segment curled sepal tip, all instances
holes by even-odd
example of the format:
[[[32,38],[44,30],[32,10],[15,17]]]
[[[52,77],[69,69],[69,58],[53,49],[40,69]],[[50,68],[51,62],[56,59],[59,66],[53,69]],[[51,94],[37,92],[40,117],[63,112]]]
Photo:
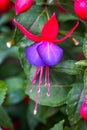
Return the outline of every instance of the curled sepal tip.
[[[65,40],[71,36],[71,35],[79,25],[79,21],[77,21],[73,28],[62,38],[57,40],[52,41],[55,42],[59,42],[57,43],[61,42],[65,41]]]

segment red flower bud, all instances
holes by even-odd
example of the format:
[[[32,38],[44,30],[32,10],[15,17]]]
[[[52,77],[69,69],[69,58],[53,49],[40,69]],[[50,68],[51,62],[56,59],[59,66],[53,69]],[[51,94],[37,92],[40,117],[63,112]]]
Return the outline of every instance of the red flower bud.
[[[25,12],[30,9],[33,3],[33,0],[16,0],[15,6],[16,10],[16,15],[20,14],[21,13]]]
[[[80,109],[80,113],[84,120],[87,121],[87,98],[85,98],[83,103]]]
[[[74,5],[74,10],[78,17],[86,21],[87,21],[87,0],[75,0]]]
[[[0,13],[4,13],[5,12],[9,9],[11,2],[10,0],[0,0]]]

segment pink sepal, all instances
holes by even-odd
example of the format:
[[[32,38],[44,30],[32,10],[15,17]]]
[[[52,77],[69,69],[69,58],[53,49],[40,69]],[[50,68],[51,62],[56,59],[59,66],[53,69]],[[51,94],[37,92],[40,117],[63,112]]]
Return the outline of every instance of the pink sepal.
[[[46,22],[42,30],[41,34],[42,40],[52,41],[53,40],[57,37],[58,33],[58,24],[55,13],[54,12],[50,19]]]
[[[66,40],[66,39],[70,37],[70,36],[75,30],[78,26],[79,25],[79,21],[77,21],[74,27],[62,38],[58,40],[54,40],[51,42],[55,42],[53,43],[58,42],[62,42]]]
[[[14,19],[14,22],[15,24],[21,31],[27,38],[33,41],[37,42],[41,41],[41,37],[35,36],[35,35],[31,33],[27,30],[20,24],[15,20],[17,19]]]

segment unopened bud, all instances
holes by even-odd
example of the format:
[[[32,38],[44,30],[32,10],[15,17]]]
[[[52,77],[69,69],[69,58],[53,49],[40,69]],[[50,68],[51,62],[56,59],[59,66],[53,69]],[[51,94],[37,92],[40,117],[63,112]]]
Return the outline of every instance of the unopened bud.
[[[87,0],[75,0],[74,5],[74,10],[77,15],[77,16],[83,20],[87,21]]]
[[[20,14],[21,13],[25,12],[30,9],[33,3],[33,0],[16,0],[15,6],[16,10],[16,15]]]
[[[84,101],[80,109],[80,113],[84,120],[87,121],[87,96],[84,100]]]

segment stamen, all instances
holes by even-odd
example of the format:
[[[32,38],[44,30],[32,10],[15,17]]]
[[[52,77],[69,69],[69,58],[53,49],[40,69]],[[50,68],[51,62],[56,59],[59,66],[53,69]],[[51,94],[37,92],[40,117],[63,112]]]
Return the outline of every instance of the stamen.
[[[36,95],[36,99],[34,111],[34,115],[38,114],[37,113],[38,101],[38,99],[40,91],[40,87],[42,82],[42,78],[44,67],[41,67],[39,80],[38,86],[38,90]]]
[[[36,83],[36,79],[40,69],[40,67],[37,67],[33,78],[32,83],[30,87],[30,92],[32,92],[32,89],[35,83]]]
[[[38,86],[38,93],[40,93],[40,87],[42,82],[42,78],[44,67],[41,67],[40,74],[40,76]]]
[[[44,87],[45,86],[47,86],[47,67],[46,65],[45,77]]]
[[[36,97],[36,99],[34,111],[34,115],[38,114],[37,113],[38,102],[38,98],[39,94],[37,92]]]
[[[50,76],[49,71],[49,67],[48,66],[46,67],[47,71],[47,85],[48,91],[46,95],[47,96],[49,97],[50,95]]]

